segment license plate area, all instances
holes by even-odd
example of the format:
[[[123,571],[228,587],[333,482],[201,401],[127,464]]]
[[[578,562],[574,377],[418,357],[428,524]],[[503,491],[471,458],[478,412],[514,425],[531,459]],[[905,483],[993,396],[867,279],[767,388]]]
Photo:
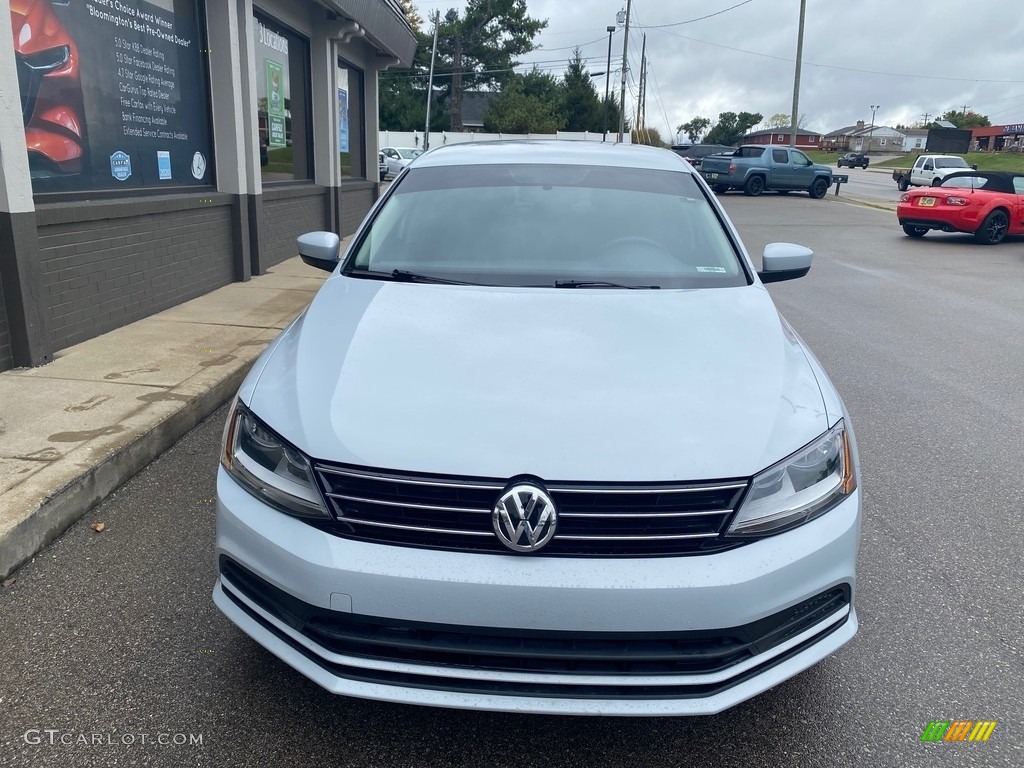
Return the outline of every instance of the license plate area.
[[[936,203],[936,198],[932,197],[921,197],[918,204],[922,207],[934,207]]]
[[[704,173],[706,179],[713,180],[714,180],[718,178],[719,174],[714,172]]]

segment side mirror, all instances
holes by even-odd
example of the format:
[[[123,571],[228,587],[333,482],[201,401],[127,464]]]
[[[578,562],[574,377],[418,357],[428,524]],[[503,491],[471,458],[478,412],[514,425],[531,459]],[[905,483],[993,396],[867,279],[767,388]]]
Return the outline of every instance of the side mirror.
[[[296,239],[298,252],[304,262],[309,265],[329,272],[334,270],[338,264],[340,256],[340,237],[333,232],[317,231],[301,235]]]
[[[971,168],[976,171],[978,168],[977,164],[973,164],[972,163]]]
[[[762,270],[757,274],[763,283],[769,283],[795,279],[805,276],[810,270],[813,254],[811,250],[803,246],[789,243],[770,243],[764,247],[762,259]]]

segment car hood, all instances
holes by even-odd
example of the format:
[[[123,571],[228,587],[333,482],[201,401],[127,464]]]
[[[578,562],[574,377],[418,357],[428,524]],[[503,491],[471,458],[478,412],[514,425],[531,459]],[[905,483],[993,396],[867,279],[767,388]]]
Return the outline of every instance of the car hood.
[[[305,314],[284,332],[268,358],[252,391],[249,406],[277,432],[314,458],[377,468],[500,478],[529,474],[547,480],[640,481],[716,479],[750,476],[804,445],[828,427],[822,395],[800,341],[778,313],[763,287],[663,291],[602,289],[499,288],[386,282],[338,277],[327,280]]]

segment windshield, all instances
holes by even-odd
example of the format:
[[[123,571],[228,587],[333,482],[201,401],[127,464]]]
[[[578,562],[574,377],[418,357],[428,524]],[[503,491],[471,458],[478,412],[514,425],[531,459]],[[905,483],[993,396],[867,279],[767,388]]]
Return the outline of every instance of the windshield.
[[[970,167],[963,158],[955,157],[950,158],[935,158],[935,168],[968,168]]]
[[[419,149],[409,148],[401,148],[396,150],[399,154],[401,158],[406,159],[412,159],[422,154],[423,150]]]
[[[396,270],[450,280],[491,285],[548,286],[569,281],[615,283],[610,287],[633,286],[671,288],[719,287],[747,285],[747,276],[723,226],[697,182],[688,173],[621,168],[566,165],[474,165],[412,169],[394,189],[345,265],[345,274],[387,276]]]

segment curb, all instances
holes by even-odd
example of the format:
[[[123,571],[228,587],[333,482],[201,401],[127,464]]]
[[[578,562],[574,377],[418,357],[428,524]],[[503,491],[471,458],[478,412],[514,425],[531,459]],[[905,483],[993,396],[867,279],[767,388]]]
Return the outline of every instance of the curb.
[[[13,527],[0,541],[0,579],[5,579],[94,508],[110,494],[136,475],[192,429],[234,396],[251,367],[251,363],[240,367],[128,444],[89,469],[45,500],[23,520]]]

